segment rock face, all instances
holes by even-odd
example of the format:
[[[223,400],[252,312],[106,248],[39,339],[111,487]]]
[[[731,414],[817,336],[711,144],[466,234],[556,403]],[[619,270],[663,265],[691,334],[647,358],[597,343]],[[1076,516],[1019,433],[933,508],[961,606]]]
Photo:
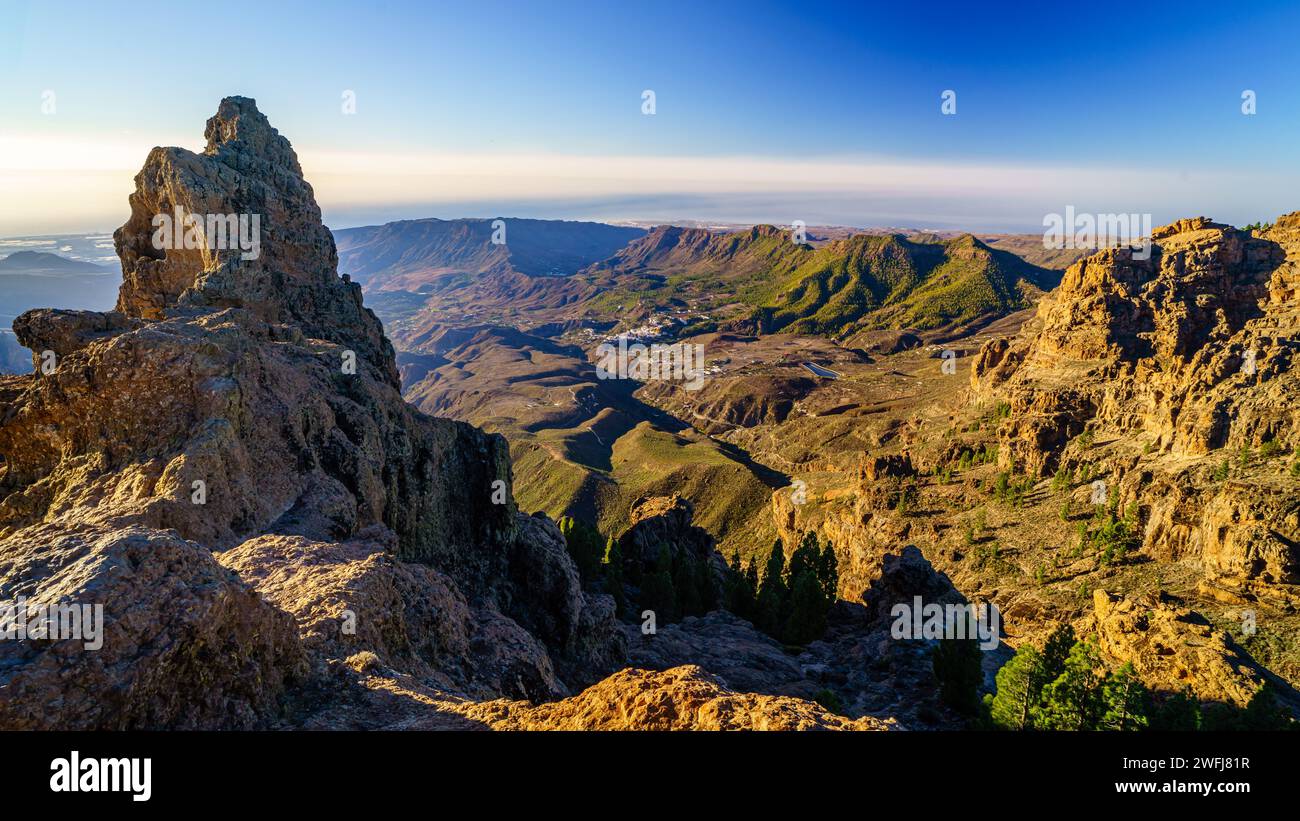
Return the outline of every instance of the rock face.
[[[572,698],[555,703],[534,706],[519,702],[487,702],[465,711],[468,717],[498,729],[600,730],[895,730],[892,723],[871,718],[852,720],[831,713],[809,702],[789,697],[734,693],[716,678],[693,666],[683,666],[661,672],[627,669]]]
[[[322,543],[295,536],[261,536],[218,555],[219,562],[235,571],[270,603],[294,616],[305,647],[314,657],[338,660],[367,652],[388,669],[400,670],[446,690],[489,699],[500,695],[539,700],[568,694],[557,675],[546,644],[492,606],[472,608],[453,580],[433,568],[393,558],[394,535],[378,526],[345,543]]]
[[[1134,599],[1097,590],[1094,594],[1094,612],[1079,623],[1079,630],[1084,634],[1095,633],[1102,652],[1119,663],[1130,662],[1144,683],[1156,690],[1181,693],[1187,687],[1202,702],[1219,702],[1244,708],[1265,682],[1256,668],[1237,651],[1224,633],[1212,628],[1205,619],[1187,608],[1162,601],[1157,597]]]
[[[687,664],[695,664],[726,682],[732,689],[779,694],[796,694],[809,699],[818,689],[805,686],[803,670],[797,658],[788,654],[779,642],[756,629],[751,623],[720,609],[700,617],[687,617],[681,622],[659,627],[654,635],[642,634],[639,625],[625,625],[629,643],[629,665],[654,670],[665,670]]]
[[[1159,559],[1200,561],[1209,585],[1243,600],[1267,599],[1293,609],[1300,572],[1300,483],[1286,468],[1300,445],[1300,382],[1295,372],[1300,345],[1300,213],[1293,213],[1263,231],[1243,231],[1202,218],[1184,220],[1153,231],[1150,259],[1136,259],[1131,249],[1107,249],[1071,265],[1058,289],[1041,301],[1036,319],[1015,339],[991,340],[977,355],[971,375],[974,402],[1003,401],[1009,410],[999,432],[1001,467],[1038,476],[1089,465],[1116,488],[1122,506],[1137,505],[1144,525],[1142,550]]]
[[[205,128],[206,147],[201,155],[177,148],[154,148],[136,179],[136,190],[130,197],[131,217],[114,235],[114,242],[125,276],[117,307],[122,313],[152,319],[162,319],[172,308],[243,307],[267,322],[297,325],[307,337],[335,342],[355,350],[391,384],[397,385],[392,350],[375,315],[363,307],[360,285],[338,278],[336,247],[289,141],[275,130],[250,98],[228,97]],[[156,248],[154,217],[175,214],[176,210],[204,216],[211,215],[257,215],[261,234],[255,259],[243,248]],[[174,236],[182,228],[173,224]]]
[[[1282,217],[1270,231],[1257,235],[1197,217],[1154,231],[1150,259],[1135,259],[1130,249],[1107,249],[1072,265],[1058,290],[1041,300],[1034,328],[1014,344],[1002,339],[988,343],[978,356],[972,378],[978,392],[1001,386],[1013,403],[1011,416],[1034,419],[1027,430],[1005,432],[1011,458],[1038,472],[1053,468],[1069,427],[1095,417],[1120,432],[1151,434],[1161,450],[1200,455],[1222,446],[1257,445],[1268,437],[1287,440],[1295,431],[1295,380],[1282,378],[1292,366],[1297,307],[1287,297],[1300,277],[1300,213]],[[1226,397],[1236,398],[1237,416],[1229,419]],[[1056,444],[1037,457],[1038,443]]]
[[[90,650],[81,637],[56,640],[0,641],[0,727],[7,729],[145,729],[161,727],[250,729],[261,726],[279,714],[286,687],[304,680],[309,667],[292,618],[263,601],[233,573],[221,567],[206,547],[164,531],[128,525],[115,528],[55,523],[29,528],[0,545],[0,591],[8,602],[23,597],[28,605],[101,604],[103,627],[102,647]]]
[[[71,642],[0,642],[0,727],[249,727],[270,723],[311,671],[365,648],[395,666],[480,697],[552,698],[614,669],[624,650],[610,599],[584,595],[555,526],[518,514],[509,496],[510,468],[504,440],[461,423],[427,417],[402,401],[392,349],[356,286],[337,276],[335,247],[291,148],[248,98],[226,98],[207,126],[205,152],[155,148],[136,180],[129,220],[114,236],[125,271],[116,313],[32,311],[14,323],[20,341],[35,352],[54,351],[58,364],[52,373],[6,378],[0,388],[0,599],[103,604],[105,648],[74,653]],[[258,215],[261,234],[255,259],[234,248],[157,246],[154,216],[177,211],[199,215]],[[354,613],[355,634],[334,620]]]
[[[518,700],[467,701],[427,688],[415,679],[385,669],[372,658],[354,657],[347,664],[357,668],[362,685],[352,698],[331,706],[329,711],[310,717],[303,725],[309,729],[462,730],[676,731],[687,730],[899,730],[897,722],[867,717],[852,719],[831,713],[815,703],[793,697],[739,692],[697,666],[685,665],[662,671],[626,669],[569,698],[540,705]]]
[[[815,520],[806,516],[803,508],[792,501],[788,493],[773,493],[771,510],[777,534],[788,550],[797,545],[805,531],[814,530],[833,545],[839,564],[839,597],[852,601],[860,601],[867,590],[881,574],[883,558],[890,552],[906,544],[914,526],[911,522],[891,514],[898,479],[881,469],[881,481],[869,479],[861,471],[853,481],[851,498],[842,506]],[[900,460],[884,462],[890,464],[910,464]]]

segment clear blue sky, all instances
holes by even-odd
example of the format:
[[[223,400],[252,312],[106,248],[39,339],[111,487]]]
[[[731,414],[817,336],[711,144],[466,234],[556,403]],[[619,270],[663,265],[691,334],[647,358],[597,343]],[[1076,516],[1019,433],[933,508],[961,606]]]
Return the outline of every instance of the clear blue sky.
[[[1169,190],[1090,203],[1063,179],[1057,192],[1023,197],[990,189],[987,210],[968,190],[963,208],[935,214],[934,224],[995,212],[999,220],[1033,229],[1043,208],[1058,200],[1100,210],[1155,210],[1157,220],[1213,209],[1213,217],[1242,222],[1300,208],[1300,3],[375,3],[375,10],[334,2],[230,2],[203,4],[0,1],[0,133],[30,137],[182,134],[197,138],[221,96],[251,95],[301,151],[369,153],[747,157],[769,162],[854,158],[953,166],[1012,166],[1036,170],[1049,182],[1057,168],[1135,169],[1167,174]],[[857,218],[849,194],[827,197],[824,221],[851,221],[890,204],[878,191]],[[462,207],[491,208],[494,198],[521,210],[545,196],[505,188],[479,199],[459,195]],[[614,206],[608,192],[574,197],[588,211],[637,207],[652,200],[631,197]],[[899,193],[899,217],[918,217],[943,198]],[[780,198],[734,199],[737,219]],[[357,92],[357,117],[340,117],[340,90]],[[941,91],[957,91],[958,115],[939,114]],[[58,116],[41,113],[40,95],[57,90]],[[641,115],[642,89],[657,93],[657,115]],[[1257,92],[1258,113],[1242,116],[1241,91]],[[450,216],[436,189],[414,199]],[[697,190],[679,199],[686,211],[708,199]],[[366,217],[321,194],[326,210]],[[1204,179],[1208,170],[1239,175],[1231,184]],[[729,217],[725,203],[709,202],[710,217]]]

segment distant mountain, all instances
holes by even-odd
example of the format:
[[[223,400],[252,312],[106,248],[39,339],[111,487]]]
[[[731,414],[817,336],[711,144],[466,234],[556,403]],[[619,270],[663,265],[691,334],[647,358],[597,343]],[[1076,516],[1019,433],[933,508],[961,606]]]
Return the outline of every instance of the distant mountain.
[[[1091,251],[1086,248],[1058,248],[1046,247],[1041,234],[989,234],[978,237],[981,241],[992,248],[1010,252],[1034,265],[1055,270],[1064,270],[1081,258],[1090,255]]]
[[[13,273],[63,275],[83,273],[92,274],[108,274],[111,269],[83,261],[65,258],[52,253],[35,251],[18,251],[0,259],[0,273]]]
[[[632,240],[645,234],[645,229],[592,222],[562,221],[508,218],[504,222],[504,244],[494,244],[493,219],[426,219],[395,222],[381,225],[335,231],[341,269],[369,291],[400,290],[418,292],[435,292],[464,285],[481,275],[515,273],[531,277],[566,276],[610,256]]]
[[[669,227],[657,228],[583,274],[599,294],[588,306],[595,313],[637,318],[665,311],[700,315],[695,327],[701,331],[709,325],[769,333],[780,332],[815,334],[846,340],[861,332],[888,329],[935,330],[994,318],[1022,308],[1059,282],[1059,272],[1029,264],[1012,253],[991,248],[969,234],[953,237],[858,234],[816,247],[792,242],[788,229],[757,225],[747,231],[727,233]]]
[[[759,225],[743,231],[729,232],[716,232],[704,229],[669,226],[656,227],[615,254],[594,266],[593,273],[607,271],[615,274],[632,273],[644,274],[667,270],[689,273],[715,273],[729,276],[751,274],[759,270],[777,266],[798,256],[802,248],[790,241],[790,231],[768,225]]]
[[[780,291],[771,295],[759,312],[761,330],[819,334],[845,339],[860,331],[891,329],[933,330],[1001,316],[1029,305],[1032,298],[1055,286],[1060,277],[1031,265],[1009,253],[993,250],[969,234],[937,242],[916,242],[900,236],[859,236],[834,242],[816,252],[782,281]]]
[[[47,252],[19,251],[0,259],[0,325],[7,329],[18,315],[33,308],[111,310],[115,305],[121,278],[113,269],[63,257]],[[0,372],[26,372],[30,370],[29,354],[18,347],[15,338],[6,334],[0,341],[4,353],[0,357]]]

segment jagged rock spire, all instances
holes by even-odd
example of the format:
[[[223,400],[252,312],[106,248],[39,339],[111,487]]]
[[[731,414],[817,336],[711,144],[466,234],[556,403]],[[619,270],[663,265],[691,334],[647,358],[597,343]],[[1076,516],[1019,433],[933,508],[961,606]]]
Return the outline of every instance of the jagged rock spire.
[[[356,351],[358,361],[368,362],[392,385],[398,384],[393,352],[375,315],[363,307],[360,286],[337,276],[337,255],[332,235],[322,222],[321,212],[290,143],[273,128],[252,99],[225,97],[204,130],[208,145],[201,155],[176,147],[153,149],[135,180],[136,190],[130,197],[131,217],[113,236],[124,269],[117,309],[128,316],[155,319],[190,310],[241,308],[271,322],[298,325],[308,337],[324,339]]]

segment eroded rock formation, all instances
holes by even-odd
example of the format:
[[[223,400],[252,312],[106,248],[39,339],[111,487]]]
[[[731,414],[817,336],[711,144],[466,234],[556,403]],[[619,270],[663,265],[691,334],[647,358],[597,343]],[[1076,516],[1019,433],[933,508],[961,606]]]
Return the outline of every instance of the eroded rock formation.
[[[1242,656],[1226,634],[1213,628],[1203,617],[1188,608],[1164,601],[1158,596],[1131,598],[1099,590],[1094,592],[1093,612],[1079,622],[1078,629],[1082,635],[1097,635],[1099,650],[1117,663],[1130,662],[1147,687],[1166,692],[1181,692],[1187,689],[1201,701],[1224,703],[1244,708],[1265,682],[1254,663]]]
[[[1131,249],[1107,249],[1071,265],[1059,288],[1041,301],[1036,317],[1017,338],[992,340],[978,354],[972,372],[972,400],[1005,402],[1008,410],[1001,425],[999,459],[1003,468],[1036,476],[1089,465],[1092,473],[1103,477],[1122,508],[1135,504],[1143,524],[1142,551],[1157,559],[1199,561],[1214,595],[1231,600],[1266,600],[1291,609],[1300,601],[1300,489],[1285,468],[1300,444],[1300,381],[1294,374],[1300,342],[1300,213],[1292,213],[1262,231],[1243,231],[1202,218],[1182,220],[1153,232],[1150,258],[1139,260]]]
[[[869,717],[853,720],[828,712],[814,703],[795,698],[730,691],[720,680],[693,666],[683,666],[660,672],[626,669],[575,697],[551,704],[533,705],[517,702],[486,702],[467,711],[467,716],[499,729],[624,730],[896,730],[894,723]]]

